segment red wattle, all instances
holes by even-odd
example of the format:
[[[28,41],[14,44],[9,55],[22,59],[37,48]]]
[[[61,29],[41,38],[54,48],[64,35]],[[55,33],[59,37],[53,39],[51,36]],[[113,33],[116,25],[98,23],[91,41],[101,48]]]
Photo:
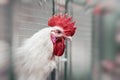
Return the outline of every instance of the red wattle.
[[[51,39],[53,43],[53,55],[58,56],[62,56],[64,52],[65,46],[64,40],[65,42],[64,38],[59,38],[59,39],[54,37],[54,36],[51,35]]]

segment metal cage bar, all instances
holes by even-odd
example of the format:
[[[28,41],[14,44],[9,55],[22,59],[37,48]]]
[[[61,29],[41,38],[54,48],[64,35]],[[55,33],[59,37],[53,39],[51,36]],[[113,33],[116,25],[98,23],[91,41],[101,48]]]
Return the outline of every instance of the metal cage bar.
[[[10,78],[9,76],[10,80],[15,80],[15,76],[13,68],[12,56],[13,50],[12,48],[13,44],[13,38],[12,40],[13,36],[13,9],[15,0],[10,0],[7,6],[6,7],[6,24],[7,24],[6,28],[7,26],[6,31],[7,35],[6,39],[9,45],[9,55],[10,59],[9,68],[9,74]]]

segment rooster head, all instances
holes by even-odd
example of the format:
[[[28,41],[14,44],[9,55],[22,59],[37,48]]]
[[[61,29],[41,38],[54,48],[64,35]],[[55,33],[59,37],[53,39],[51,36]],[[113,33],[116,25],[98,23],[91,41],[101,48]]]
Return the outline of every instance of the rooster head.
[[[50,18],[48,22],[48,26],[52,27],[53,29],[51,31],[51,39],[53,43],[54,47],[54,52],[52,53],[58,56],[61,56],[64,52],[65,45],[64,41],[65,43],[65,39],[67,39],[71,40],[73,35],[74,35],[76,28],[74,25],[75,25],[75,22],[72,21],[72,17],[68,17],[68,15],[67,14],[63,15],[64,14],[58,14],[60,15],[55,15]]]

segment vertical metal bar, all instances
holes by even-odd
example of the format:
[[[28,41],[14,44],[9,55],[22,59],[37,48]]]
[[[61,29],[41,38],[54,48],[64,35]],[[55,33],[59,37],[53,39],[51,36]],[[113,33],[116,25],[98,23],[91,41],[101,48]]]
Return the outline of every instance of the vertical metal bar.
[[[69,59],[69,79],[67,80],[72,80],[72,42],[70,42],[70,46],[69,50],[70,48]]]
[[[51,80],[55,80],[56,74],[56,70],[54,69],[51,73]],[[52,0],[52,15],[56,14],[55,13],[55,0]]]
[[[66,0],[65,5],[65,13],[68,13],[68,6],[69,0]]]
[[[94,80],[93,77],[93,71],[95,58],[95,46],[96,48],[95,43],[95,29],[96,31],[95,24],[95,17],[96,16],[92,15],[92,38],[91,42],[92,46],[91,44],[92,48],[91,61],[91,67],[90,76],[90,80]]]
[[[98,38],[99,42],[99,47],[98,45],[99,49],[99,80],[103,80],[101,79],[102,77],[102,70],[101,65],[102,67],[101,62],[102,58],[103,60],[104,48],[104,33],[105,35],[104,31],[105,32],[103,28],[104,27],[103,20],[104,15],[103,17],[104,14],[104,10],[105,9],[101,10],[101,13],[99,17],[99,40]]]
[[[98,63],[97,61],[98,64],[97,65],[98,69],[97,67],[98,71],[97,80],[102,80],[102,67],[101,62],[103,58],[104,54],[103,56],[104,52],[104,33],[105,35],[104,30],[104,26],[103,21],[104,15],[103,17],[104,13],[104,9],[103,10],[102,8],[100,12],[98,16],[97,14],[97,18],[99,19],[96,20],[97,26],[97,33],[98,33],[97,37],[98,35],[97,39],[98,43],[97,41],[98,45],[97,43],[98,51],[97,57],[98,59]],[[96,66],[96,65],[95,64],[95,66]]]
[[[6,7],[6,30],[7,36],[6,34],[6,39],[9,45],[9,55],[10,59],[9,70],[9,74],[10,78],[9,76],[10,80],[15,80],[14,76],[15,78],[13,69],[12,56],[12,42],[13,34],[12,36],[13,32],[12,34],[13,30],[13,11],[14,1],[16,0],[9,0],[9,3]]]
[[[54,69],[51,74],[51,80],[55,80],[56,70]]]
[[[67,80],[67,69],[68,65],[67,64],[67,60],[64,65],[64,80]],[[68,57],[68,51],[67,53],[68,47],[68,43],[66,39],[65,43],[66,43],[65,56],[66,60]],[[66,0],[65,5],[65,13],[68,13],[68,4],[69,0]]]
[[[92,46],[91,44],[92,48],[91,63],[91,69],[90,73],[91,71],[90,80],[98,80],[98,75],[100,74],[96,73],[98,74],[94,74],[93,70],[94,72],[97,66],[97,69],[99,69],[98,66],[100,60],[99,57],[99,33],[100,35],[99,31],[100,33],[99,28],[100,24],[99,26],[100,22],[99,24],[99,14],[97,14],[97,15],[93,13],[92,18],[92,25],[93,23],[92,28]],[[96,65],[96,63],[97,63],[97,64]],[[99,73],[99,70],[98,71]],[[96,75],[97,75],[97,76],[96,77]]]
[[[67,80],[73,80],[72,77],[72,40],[70,43],[70,47],[69,50],[70,48],[69,59],[69,79]],[[72,7],[73,0],[70,0],[71,3],[69,7],[70,11],[70,15],[74,16],[73,15],[73,5]]]
[[[67,80],[67,60],[64,64],[64,80]],[[67,53],[68,55],[67,48],[68,50],[67,40],[65,41],[66,45],[65,54],[65,56],[66,60],[68,56]]]
[[[97,21],[99,22],[98,25],[98,31],[99,29],[98,34],[98,56],[97,54],[98,62],[97,66],[98,68],[98,74],[97,79],[100,80],[101,80],[101,54],[103,54],[103,53],[102,49],[103,50],[102,46],[103,42],[102,44],[103,41],[102,38],[103,40],[102,36],[103,38],[102,34],[103,30],[102,32],[101,18],[100,19],[101,14],[100,13],[99,18]]]
[[[55,13],[55,0],[52,0],[52,7],[53,5],[52,10],[52,15],[56,14]]]
[[[104,25],[103,25],[103,18],[104,16],[103,15],[104,15],[104,9],[101,10],[99,14],[95,15],[93,14],[92,18],[93,17],[93,20],[92,23],[93,23],[93,27],[92,27],[92,55],[91,55],[92,60],[91,60],[92,64],[91,64],[91,73],[93,73],[95,67],[97,67],[98,70],[98,73],[97,73],[97,80],[101,80],[102,77],[102,68],[101,68],[101,61],[103,59],[103,54],[104,54],[104,35],[105,33],[104,33],[104,29],[103,29]],[[96,76],[93,75],[93,74],[91,74],[90,80],[96,80],[96,78],[94,79],[93,77],[96,77]],[[98,61],[97,61],[97,66],[95,65],[96,64],[96,61],[95,60],[98,59]],[[98,51],[95,50],[98,48]],[[96,58],[97,57],[97,58]]]

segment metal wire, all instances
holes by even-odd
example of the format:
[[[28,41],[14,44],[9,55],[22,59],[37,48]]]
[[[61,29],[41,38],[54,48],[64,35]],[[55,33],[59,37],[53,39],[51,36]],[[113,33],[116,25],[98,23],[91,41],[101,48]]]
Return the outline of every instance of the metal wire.
[[[7,27],[7,31],[6,32],[8,33],[6,39],[9,45],[9,55],[10,59],[9,70],[10,80],[15,80],[15,76],[13,68],[12,55],[13,52],[11,51],[13,50],[12,47],[13,45],[12,44],[13,40],[12,42],[13,32],[12,34],[13,30],[13,23],[12,25],[13,21],[12,23],[13,17],[13,11],[14,1],[16,0],[10,0],[10,2],[6,7],[6,14],[7,20],[6,21]]]

